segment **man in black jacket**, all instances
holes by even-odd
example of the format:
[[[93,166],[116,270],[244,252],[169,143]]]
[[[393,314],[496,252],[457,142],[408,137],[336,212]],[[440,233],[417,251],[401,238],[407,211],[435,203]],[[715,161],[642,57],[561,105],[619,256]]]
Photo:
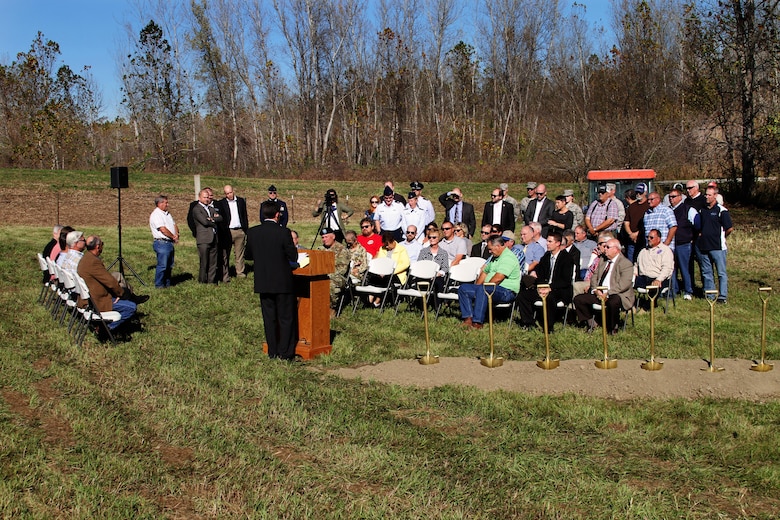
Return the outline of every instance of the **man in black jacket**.
[[[223,218],[219,228],[220,265],[222,273],[222,280],[225,284],[230,281],[229,264],[231,248],[235,253],[236,277],[246,277],[244,260],[245,256],[246,234],[249,228],[246,201],[243,197],[236,196],[232,185],[225,185],[224,190],[225,197],[215,204]]]
[[[292,272],[297,266],[298,254],[293,242],[290,230],[278,225],[279,213],[279,206],[275,204],[268,204],[263,207],[263,223],[250,229],[248,235],[248,246],[255,263],[254,276],[254,292],[259,294],[261,308],[269,357],[291,361],[295,360],[296,332],[296,298],[294,290],[294,278]]]
[[[501,226],[503,230],[510,230],[514,232],[515,228],[514,207],[508,202],[504,200],[504,192],[498,188],[493,188],[491,195],[491,201],[485,203],[482,220],[482,226],[497,224]]]
[[[533,326],[534,302],[541,299],[537,285],[548,284],[549,286],[546,302],[548,321],[548,330],[552,333],[554,323],[559,317],[561,313],[557,306],[558,301],[568,305],[572,300],[572,286],[574,270],[574,263],[572,257],[563,249],[561,232],[552,229],[547,236],[548,249],[534,270],[527,276],[523,278],[523,284],[517,298],[517,305],[520,312],[522,325],[528,327]],[[539,312],[537,318],[543,327],[543,313]]]

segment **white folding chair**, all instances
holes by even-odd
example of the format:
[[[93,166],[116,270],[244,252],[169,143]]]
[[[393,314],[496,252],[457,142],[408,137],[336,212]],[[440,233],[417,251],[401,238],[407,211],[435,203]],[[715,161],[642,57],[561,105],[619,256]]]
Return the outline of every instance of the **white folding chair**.
[[[462,262],[451,268],[447,277],[444,290],[436,293],[438,303],[436,310],[436,317],[437,319],[443,305],[451,306],[452,302],[458,302],[458,294],[457,289],[461,283],[473,283],[477,278],[477,269],[472,264]]]
[[[486,262],[485,258],[477,257],[467,257],[462,260],[458,265],[465,265],[469,266],[478,274],[480,270]]]
[[[421,260],[410,263],[409,274],[405,286],[396,291],[395,304],[395,315],[397,315],[402,298],[408,298],[408,303],[407,310],[411,307],[411,303],[416,299],[421,299],[425,293],[426,298],[432,294],[434,281],[440,266],[434,260]],[[425,282],[429,283],[427,291],[423,292],[419,290],[418,282]]]
[[[372,259],[365,274],[361,285],[354,287],[354,290],[357,296],[353,305],[353,315],[354,315],[361,296],[381,296],[381,302],[378,308],[381,314],[388,296],[392,291],[393,285],[392,285],[395,266],[394,261],[390,258],[382,257]],[[374,277],[379,277],[383,285],[371,285],[371,281],[377,279]]]
[[[51,276],[48,270],[48,264],[45,259],[41,253],[37,253],[37,257],[42,275],[42,281],[41,290],[38,299],[38,303],[44,303],[46,295],[48,297],[48,291],[50,287]]]
[[[673,291],[670,290],[671,278],[666,280],[670,283],[661,289],[660,293],[656,299],[657,301],[662,299],[664,306],[663,305],[664,313],[666,315],[670,298],[676,309],[675,295],[674,297]],[[648,292],[647,288],[637,287],[636,289],[637,297],[637,301],[641,298],[649,298]]]
[[[108,324],[120,320],[121,316],[119,312],[113,311],[100,312],[91,297],[88,286],[82,277],[75,275],[76,282],[79,288],[79,293],[81,297],[88,305],[84,310],[83,317],[85,324],[77,340],[77,344],[81,346],[90,324],[96,324],[103,327],[114,346],[117,344]]]

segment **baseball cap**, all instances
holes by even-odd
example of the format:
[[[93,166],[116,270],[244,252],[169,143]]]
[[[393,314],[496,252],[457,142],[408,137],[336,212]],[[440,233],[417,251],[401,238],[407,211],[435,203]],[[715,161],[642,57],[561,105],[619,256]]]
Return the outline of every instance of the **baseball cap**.
[[[528,182],[526,186],[527,189],[534,189],[537,187],[537,183],[532,181],[530,182]]]
[[[516,241],[515,236],[515,234],[510,230],[506,230],[502,232],[502,237],[505,241],[509,240]]]
[[[648,191],[648,187],[646,183],[642,182],[639,182],[635,187],[635,191],[639,194],[643,194],[647,192]]]
[[[599,185],[597,189],[597,192],[600,193],[606,193],[607,191],[607,187],[604,185]]]
[[[574,191],[571,189],[567,189],[563,191],[563,195],[566,196],[574,196]]]
[[[324,235],[334,233],[335,235],[335,231],[332,228],[328,227],[324,228],[322,228],[320,232],[320,235]]]
[[[66,244],[70,247],[74,246],[84,234],[80,231],[75,230],[70,232],[66,236]]]

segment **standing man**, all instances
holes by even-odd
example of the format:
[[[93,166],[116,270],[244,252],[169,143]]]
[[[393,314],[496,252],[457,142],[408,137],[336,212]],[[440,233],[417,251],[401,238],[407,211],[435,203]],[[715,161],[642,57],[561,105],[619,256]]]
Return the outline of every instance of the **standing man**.
[[[381,235],[385,232],[392,233],[397,243],[403,240],[404,213],[405,209],[403,204],[395,200],[393,189],[389,186],[385,186],[383,194],[383,203],[379,205],[374,213],[375,228],[375,232]]]
[[[465,223],[468,229],[468,239],[474,235],[476,228],[476,220],[473,205],[464,201],[462,193],[460,189],[456,187],[450,191],[439,196],[438,200],[445,209],[445,219],[452,223],[456,223],[461,222]]]
[[[346,204],[339,202],[338,196],[335,190],[331,188],[326,191],[324,201],[321,199],[317,201],[317,207],[312,213],[312,217],[317,217],[325,212],[322,218],[321,227],[327,227],[333,229],[335,233],[337,241],[341,243],[344,239],[344,232],[345,228],[344,221],[353,215],[354,210]],[[342,214],[346,216],[342,220]]]
[[[535,193],[535,189],[537,186],[536,182],[531,181],[527,183],[526,187],[527,191],[527,195],[519,201],[521,215],[523,218],[528,205],[531,201],[536,199]]]
[[[733,231],[733,223],[728,210],[717,202],[718,192],[717,188],[709,187],[705,191],[706,206],[699,212],[694,221],[694,227],[700,232],[696,242],[696,252],[700,262],[702,279],[705,291],[715,289],[713,263],[717,270],[719,285],[717,303],[726,304],[727,300],[728,284],[726,265],[727,248],[726,239]]]
[[[199,273],[198,282],[203,283],[217,283],[218,247],[217,226],[224,219],[217,209],[211,206],[211,192],[207,187],[199,192],[198,204],[193,207],[192,214],[195,225],[195,235],[199,258]]]
[[[620,242],[616,238],[611,238],[604,243],[603,250],[605,260],[599,262],[598,267],[590,281],[589,291],[574,297],[574,303],[579,322],[586,322],[590,333],[597,325],[594,315],[593,304],[601,302],[602,291],[596,288],[603,286],[607,287],[606,309],[607,327],[610,334],[616,334],[618,329],[620,310],[633,307],[635,296],[632,282],[633,274],[633,263],[622,255]]]
[[[705,195],[700,191],[699,184],[694,180],[688,180],[685,189],[687,193],[687,197],[683,198],[682,200],[686,205],[694,208],[697,212],[703,209],[706,204]]]
[[[693,242],[696,234],[693,226],[698,210],[682,201],[682,191],[674,189],[669,194],[669,199],[677,224],[677,230],[675,234],[674,258],[675,262],[671,289],[675,295],[679,288],[684,300],[691,300],[693,292],[693,262],[692,257]],[[686,201],[692,200],[689,196]],[[680,279],[678,283],[678,272]]]
[[[606,185],[600,185],[597,190],[597,200],[593,201],[588,208],[585,217],[585,226],[589,236],[595,238],[603,231],[615,232],[619,224],[619,211],[617,206],[622,203],[613,200],[609,194]]]
[[[643,227],[643,221],[644,215],[649,207],[645,197],[648,186],[644,183],[638,183],[634,189],[629,189],[624,192],[625,198],[628,203],[626,211],[626,216],[622,224],[623,233],[621,233],[626,250],[626,255],[629,260],[634,261],[637,255],[645,245],[645,233]]]
[[[481,329],[487,312],[488,298],[484,290],[483,284],[487,282],[496,284],[492,294],[493,303],[502,303],[514,301],[520,286],[520,266],[516,257],[505,245],[504,239],[499,236],[493,236],[488,240],[493,258],[485,265],[475,283],[471,284],[461,284],[458,289],[458,298],[464,327],[476,329]]]
[[[645,231],[645,239],[650,230],[654,229],[658,229],[661,234],[662,242],[674,250],[674,239],[677,228],[677,222],[674,213],[670,207],[661,204],[661,198],[658,192],[651,192],[648,198],[648,208],[643,217],[643,228]]]
[[[269,357],[290,361],[295,360],[296,330],[296,298],[294,290],[294,280],[292,272],[297,266],[298,253],[293,243],[290,230],[277,224],[280,214],[279,206],[274,203],[263,206],[263,224],[251,228],[248,233],[248,245],[255,263],[254,290],[259,296]]]
[[[246,278],[244,258],[245,257],[246,235],[249,227],[246,200],[242,197],[236,196],[232,186],[226,185],[224,189],[225,197],[216,203],[220,213],[224,216],[220,230],[221,235],[219,240],[221,253],[222,279],[224,283],[230,282],[229,268],[230,252],[232,247],[235,253],[236,277]]]
[[[499,188],[503,194],[503,200],[507,202],[512,205],[513,209],[513,217],[516,222],[522,214],[520,207],[520,203],[515,199],[509,195],[508,190],[509,187],[507,183],[500,183]]]
[[[584,224],[584,215],[582,209],[578,204],[574,202],[574,191],[571,189],[566,189],[563,193],[565,200],[567,208],[572,212],[573,218],[573,224],[572,229]]]
[[[121,298],[128,296],[117,280],[106,268],[100,257],[103,250],[103,242],[98,235],[93,235],[86,238],[86,246],[87,252],[78,264],[77,272],[84,280],[89,290],[90,295],[99,312],[117,311],[120,315],[120,319],[107,324],[109,330],[114,330],[133,316],[137,308],[136,303],[128,299]]]
[[[533,222],[537,222],[541,224],[541,237],[546,239],[549,230],[549,226],[548,222],[552,217],[554,210],[554,203],[546,197],[546,186],[543,184],[538,184],[535,189],[536,198],[528,203],[524,216],[524,222],[526,226]]]
[[[272,203],[276,202],[279,206],[280,214],[279,225],[286,227],[288,222],[289,216],[288,210],[285,202],[279,199],[278,200],[277,188],[273,185],[268,186],[268,199],[262,202],[260,208],[260,215],[262,215],[262,211],[263,205]],[[262,223],[262,216],[261,221]]]
[[[417,252],[421,249],[424,236],[424,231],[428,217],[424,209],[419,206],[419,198],[416,191],[410,191],[408,194],[408,202],[406,207],[403,212],[403,228],[406,232],[405,237],[408,241],[409,237],[408,232],[410,228],[414,228],[416,234],[412,239],[417,241],[420,245]]]
[[[170,287],[171,283],[171,276],[175,253],[174,246],[179,242],[179,230],[172,216],[168,211],[169,203],[167,195],[160,194],[155,199],[155,208],[148,219],[153,239],[153,248],[157,257],[157,262],[155,274],[155,287],[159,289]]]
[[[424,226],[418,228],[421,235],[424,235],[423,229],[429,224],[436,221],[435,209],[431,201],[422,195],[421,192],[424,186],[421,182],[417,181],[410,182],[410,188],[417,196],[417,207],[425,211],[426,215],[426,221]]]
[[[514,209],[513,205],[504,200],[504,192],[499,188],[493,188],[491,195],[491,201],[485,203],[482,220],[482,226],[495,224],[501,226],[503,230],[509,230],[514,231],[515,227]]]

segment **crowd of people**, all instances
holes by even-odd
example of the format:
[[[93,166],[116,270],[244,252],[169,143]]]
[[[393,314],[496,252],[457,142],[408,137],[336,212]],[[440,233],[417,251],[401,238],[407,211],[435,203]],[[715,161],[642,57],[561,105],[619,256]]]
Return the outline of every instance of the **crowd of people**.
[[[345,227],[354,211],[330,188],[311,214],[321,219],[318,233],[323,250],[334,252],[336,270],[330,274],[332,309],[349,286],[372,281],[367,272],[371,258],[390,257],[395,265],[394,281],[404,285],[411,262],[432,259],[439,267],[434,284],[436,292],[444,288],[449,271],[470,256],[485,260],[474,282],[457,288],[463,326],[479,329],[485,322],[487,294],[483,284],[496,284],[491,297],[495,303],[516,301],[522,327],[533,327],[540,318],[537,302],[545,296],[550,331],[561,317],[563,307],[573,304],[579,322],[590,331],[598,326],[592,304],[606,301],[609,332],[617,333],[621,312],[634,306],[634,287],[659,287],[690,301],[694,294],[694,263],[699,263],[704,295],[725,304],[729,293],[726,266],[727,238],[734,228],[714,182],[701,193],[699,184],[693,180],[674,186],[664,198],[641,182],[618,198],[614,183],[598,186],[596,199],[582,209],[574,200],[573,190],[565,190],[551,200],[543,183],[527,182],[527,194],[519,201],[509,195],[505,182],[492,189],[483,209],[478,238],[475,208],[457,186],[438,196],[441,213],[423,193],[424,184],[413,180],[406,197],[397,193],[391,180],[384,184],[381,196],[372,196],[356,232]],[[198,282],[212,284],[231,282],[230,258],[233,253],[236,277],[247,277],[245,260],[249,251],[255,263],[255,290],[260,296],[267,331],[272,356],[290,359],[289,335],[283,332],[294,309],[292,271],[297,267],[298,233],[287,228],[289,214],[274,185],[268,186],[268,197],[260,205],[261,224],[250,229],[246,201],[228,184],[223,189],[224,197],[215,202],[213,188],[202,188],[188,209],[187,222],[197,246],[199,261]],[[117,310],[123,318],[110,326],[115,328],[128,319],[145,297],[135,296],[122,276],[108,271],[100,259],[102,240],[59,225],[43,253],[84,278],[102,310]],[[149,219],[157,261],[154,285],[159,289],[170,287],[179,229],[168,209],[168,197],[160,194]],[[717,296],[711,296],[717,274]],[[367,303],[378,306],[379,300],[371,297]]]

